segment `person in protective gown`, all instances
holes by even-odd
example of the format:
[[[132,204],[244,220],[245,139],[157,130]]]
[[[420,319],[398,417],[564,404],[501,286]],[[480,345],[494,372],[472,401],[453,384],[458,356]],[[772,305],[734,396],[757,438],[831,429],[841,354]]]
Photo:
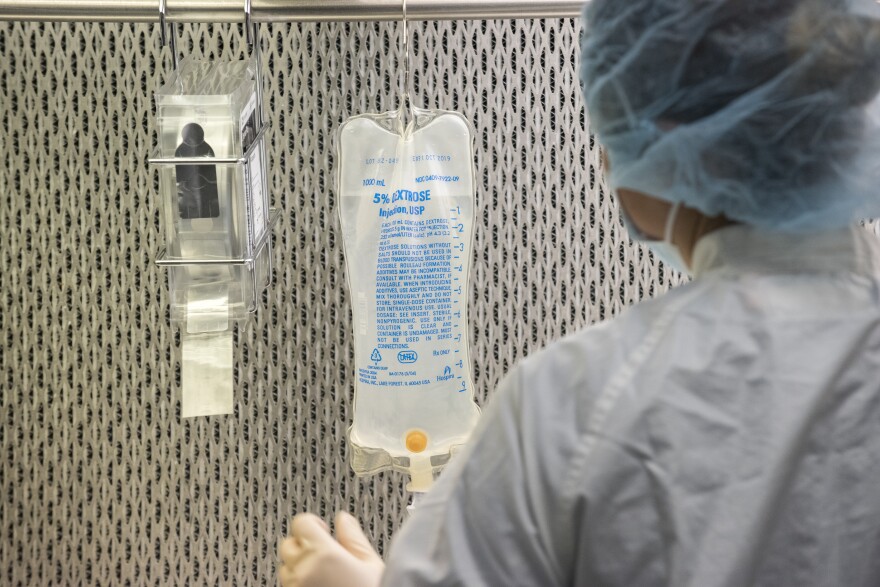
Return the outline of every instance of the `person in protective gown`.
[[[465,451],[450,464],[394,540],[386,567],[348,514],[337,517],[337,541],[315,515],[298,515],[280,550],[280,583],[305,587],[530,586],[683,587],[877,587],[880,583],[880,244],[872,226],[859,221],[880,216],[880,6],[872,0],[594,0],[587,5],[580,66],[591,127],[605,148],[609,181],[633,237],[646,242],[665,263],[692,274],[691,282],[554,344],[513,368],[497,391]]]

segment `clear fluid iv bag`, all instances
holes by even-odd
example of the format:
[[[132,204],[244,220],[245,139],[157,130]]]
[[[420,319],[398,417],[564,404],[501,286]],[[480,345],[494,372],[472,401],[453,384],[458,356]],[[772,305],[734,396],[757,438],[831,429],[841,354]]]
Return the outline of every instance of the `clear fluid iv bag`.
[[[467,120],[456,112],[416,109],[353,116],[341,126],[338,137],[339,209],[352,303],[355,335],[356,391],[354,421],[349,433],[353,451],[352,466],[359,475],[392,468],[409,472],[412,491],[425,491],[431,485],[433,471],[443,466],[458,446],[464,443],[479,417],[470,372],[467,319],[468,280],[473,229],[474,193],[473,135]]]

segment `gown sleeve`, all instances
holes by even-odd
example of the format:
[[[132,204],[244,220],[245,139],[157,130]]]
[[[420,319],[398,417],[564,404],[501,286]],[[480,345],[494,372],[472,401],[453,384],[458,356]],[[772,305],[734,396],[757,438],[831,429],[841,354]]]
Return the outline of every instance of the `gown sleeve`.
[[[395,538],[388,559],[382,587],[485,586],[550,586],[563,584],[564,580],[550,535],[564,532],[553,490],[556,484],[544,477],[541,451],[534,448],[535,430],[528,430],[528,444],[524,444],[524,420],[546,420],[538,414],[528,414],[529,406],[524,406],[520,369],[515,369],[501,384],[465,449],[456,456]],[[551,442],[545,449],[553,451]],[[525,422],[526,429],[533,425]]]

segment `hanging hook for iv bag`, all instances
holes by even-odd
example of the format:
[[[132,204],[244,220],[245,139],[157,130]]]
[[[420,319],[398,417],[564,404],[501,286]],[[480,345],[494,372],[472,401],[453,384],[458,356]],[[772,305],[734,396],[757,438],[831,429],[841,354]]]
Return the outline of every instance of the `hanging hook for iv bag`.
[[[254,51],[254,47],[257,37],[257,25],[252,20],[252,0],[245,0],[244,9],[245,19],[244,23],[247,43],[252,52]]]
[[[247,43],[251,53],[251,57],[254,61],[257,99],[257,127],[261,127],[264,121],[261,63],[259,32],[258,24],[252,21],[252,0],[245,0],[244,7],[245,21],[244,25]]]
[[[166,6],[166,0],[159,0],[159,18],[161,38],[161,43],[163,47],[168,45],[171,51],[174,70],[178,70],[179,64],[179,58],[177,50],[176,37],[176,25],[173,23],[168,23],[166,16],[167,11]],[[171,28],[170,36],[167,31],[169,25]]]
[[[262,69],[259,34],[259,25],[252,18],[252,0],[245,0],[244,5],[245,20],[244,25],[247,43],[254,63],[255,71],[256,112],[256,124],[258,129],[264,130],[266,125],[263,100]],[[268,235],[269,252],[268,256],[269,266],[267,287],[272,285],[274,269],[271,235]]]
[[[403,113],[408,106],[412,107],[412,98],[410,94],[411,71],[410,62],[407,11],[407,0],[402,0],[401,42],[401,56],[403,63],[403,77],[401,93],[400,109]]]

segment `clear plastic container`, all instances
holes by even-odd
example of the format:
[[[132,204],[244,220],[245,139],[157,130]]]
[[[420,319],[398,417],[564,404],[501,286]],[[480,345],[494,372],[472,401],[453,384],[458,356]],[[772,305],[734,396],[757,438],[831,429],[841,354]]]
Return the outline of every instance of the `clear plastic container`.
[[[217,291],[228,292],[229,316],[233,320],[246,318],[266,282],[269,271],[268,251],[263,245],[269,228],[269,215],[265,165],[265,148],[262,140],[256,141],[262,116],[258,108],[255,61],[228,62],[200,61],[187,58],[181,61],[179,69],[155,95],[159,136],[158,157],[166,161],[159,165],[162,206],[166,236],[166,258],[171,261],[197,261],[201,263],[173,265],[169,268],[169,283],[171,291],[172,320],[184,320],[193,299],[219,299]]]

